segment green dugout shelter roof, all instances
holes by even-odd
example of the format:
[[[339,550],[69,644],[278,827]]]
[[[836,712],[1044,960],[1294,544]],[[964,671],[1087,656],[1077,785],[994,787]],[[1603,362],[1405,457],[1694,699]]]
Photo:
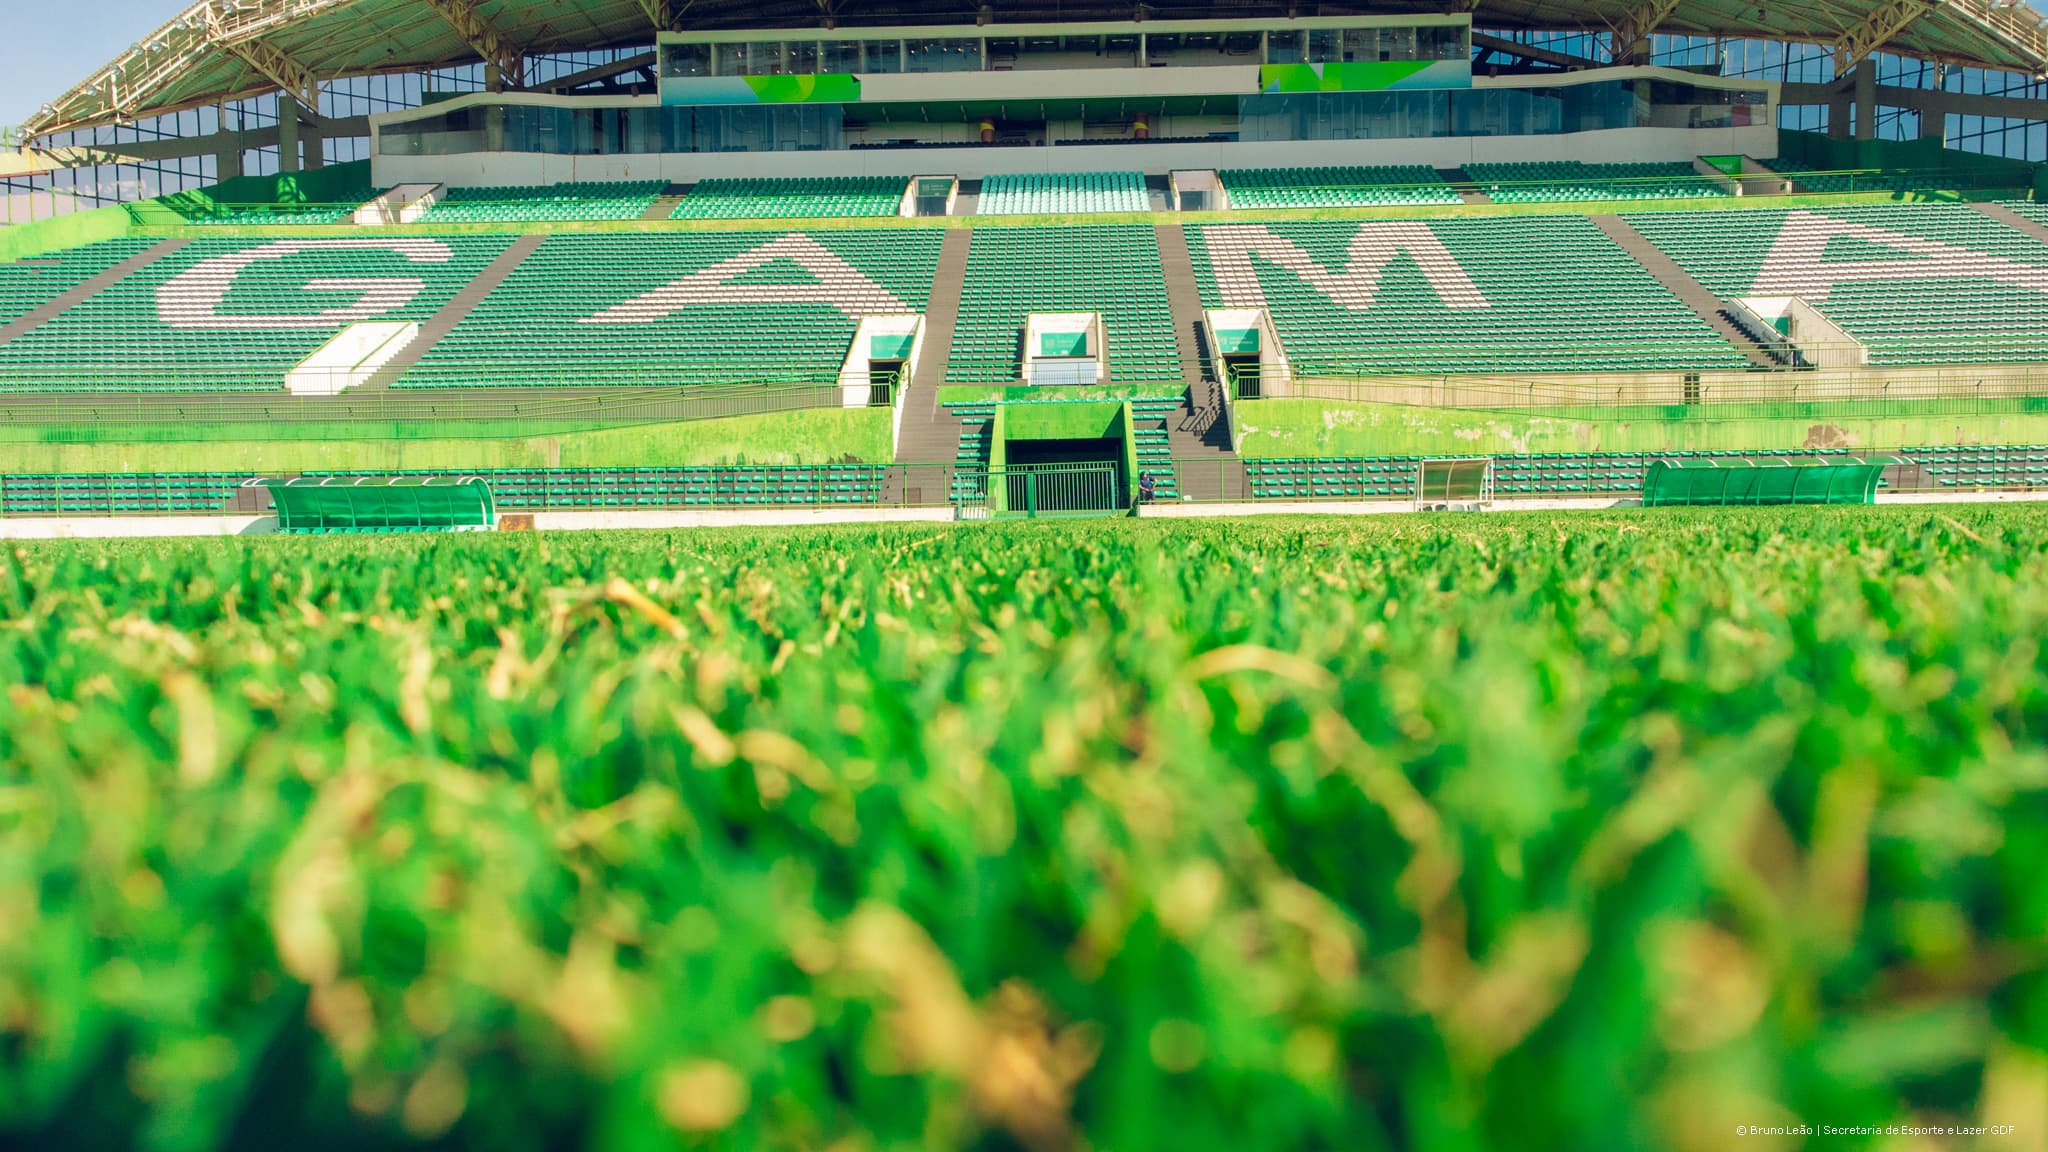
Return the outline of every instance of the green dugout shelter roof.
[[[1646,466],[1642,501],[1645,507],[1684,506],[1815,504],[1872,504],[1884,468],[1904,463],[1896,457],[1801,456],[1788,455],[1730,458],[1655,460]]]
[[[280,531],[293,534],[380,533],[426,531],[489,531],[497,525],[495,503],[488,485],[479,477],[304,477],[251,481],[270,492],[278,514]]]

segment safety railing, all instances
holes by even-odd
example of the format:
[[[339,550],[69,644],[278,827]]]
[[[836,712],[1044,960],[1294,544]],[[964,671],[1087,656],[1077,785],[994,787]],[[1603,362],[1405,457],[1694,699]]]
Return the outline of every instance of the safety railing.
[[[1128,508],[1129,495],[1121,466],[1108,462],[1015,465],[960,471],[953,480],[952,495],[957,519],[972,520],[1113,515]]]
[[[1789,371],[1620,372],[1540,375],[1443,373],[1347,373],[1303,367],[1280,389],[1267,380],[1262,394],[1445,409],[1513,410],[1520,414],[1591,420],[1658,418],[1720,419],[1761,416],[1821,414],[1837,411],[1876,416],[2001,414],[2048,410],[2048,364],[1989,364],[1910,368],[1870,367]],[[1234,378],[1229,387],[1241,399],[1262,395],[1257,384]]]
[[[677,423],[817,408],[888,406],[896,380],[859,374],[842,381],[774,381],[676,386],[576,386],[565,368],[562,387],[533,386],[533,369],[522,365],[520,386],[347,391],[333,396],[289,395],[280,390],[273,372],[264,391],[125,390],[0,393],[0,441],[76,442],[208,440],[259,434],[268,440],[345,435],[353,439],[419,439],[451,436],[516,436],[640,424]],[[490,379],[487,368],[476,379]]]
[[[356,469],[302,473],[201,472],[114,474],[0,474],[0,516],[129,516],[259,514],[272,510],[271,498],[258,479],[379,477],[405,480],[456,476],[477,478],[489,485],[497,507],[504,512],[878,508],[946,508],[958,504],[953,464],[876,465],[711,466],[672,468],[559,469]]]
[[[1489,456],[1486,484],[1496,499],[1579,497],[1622,499],[1641,493],[1646,467],[1656,459],[1708,465],[1745,458],[1788,455],[1828,462],[1883,458],[1882,489],[1893,492],[1919,492],[2048,489],[2048,445],[1929,446],[1891,448],[1874,454],[1866,449],[1804,449],[1791,454],[1726,450],[1508,454]],[[1417,490],[1424,463],[1453,460],[1453,456],[1388,456],[1236,458],[1176,458],[1172,463],[1177,495],[1166,503],[1227,503],[1412,501],[1450,498]]]
[[[1776,178],[1790,183],[1796,190],[1811,194],[1878,193],[1916,193],[1931,197],[1947,192],[2015,189],[2024,183],[2013,174],[1992,169],[1887,169],[1865,168],[1816,169],[1767,162],[1773,168],[1771,173],[1744,173],[1739,179],[1752,180]]]

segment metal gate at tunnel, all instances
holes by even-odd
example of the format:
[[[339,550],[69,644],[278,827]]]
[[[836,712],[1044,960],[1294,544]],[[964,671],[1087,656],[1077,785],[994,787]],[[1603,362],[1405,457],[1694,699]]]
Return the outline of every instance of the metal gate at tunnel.
[[[953,496],[956,519],[1026,519],[1117,515],[1127,510],[1130,503],[1122,468],[1114,462],[1018,465],[960,472],[956,475]]]

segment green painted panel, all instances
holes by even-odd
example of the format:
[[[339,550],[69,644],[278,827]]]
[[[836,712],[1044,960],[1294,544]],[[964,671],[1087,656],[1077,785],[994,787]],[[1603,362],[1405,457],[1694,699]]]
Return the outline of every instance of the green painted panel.
[[[101,208],[58,216],[40,221],[0,227],[0,264],[126,236],[130,228],[129,205],[109,205]]]
[[[1084,357],[1088,355],[1088,333],[1084,332],[1041,332],[1039,355],[1046,357]]]
[[[1220,351],[1224,354],[1257,354],[1260,350],[1259,330],[1255,328],[1248,329],[1218,330],[1216,336]]]
[[[914,338],[912,334],[882,334],[871,337],[869,358],[875,360],[905,360],[909,358],[912,349]]]
[[[1261,70],[1261,91],[1268,94],[1340,91],[1376,91],[1393,87],[1423,71],[1431,61],[1371,61],[1347,63],[1262,65]]]
[[[1048,402],[1009,404],[997,409],[1003,419],[1001,427],[1005,440],[1096,439],[1122,437],[1123,404],[1118,402],[1090,403]]]
[[[748,76],[743,78],[761,104],[812,103],[853,103],[861,99],[861,85],[858,77],[851,74]]]

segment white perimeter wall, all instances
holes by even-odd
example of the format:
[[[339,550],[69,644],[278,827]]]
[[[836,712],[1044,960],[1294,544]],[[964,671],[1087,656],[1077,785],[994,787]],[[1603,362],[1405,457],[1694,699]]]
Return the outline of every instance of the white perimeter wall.
[[[1419,164],[1448,169],[1474,162],[1508,163],[1574,159],[1590,163],[1653,161],[1689,162],[1699,155],[1745,155],[1765,160],[1777,155],[1777,129],[1771,124],[1721,129],[1630,128],[1558,135],[1337,141],[1159,143],[1128,146],[1006,147],[795,152],[558,156],[523,153],[480,153],[452,156],[374,156],[373,179],[376,184],[445,183],[456,186],[543,185],[577,181],[663,180],[682,184],[708,178],[789,178],[824,175],[914,176],[947,173],[974,180],[991,174],[1141,170],[1162,174],[1174,169]]]

